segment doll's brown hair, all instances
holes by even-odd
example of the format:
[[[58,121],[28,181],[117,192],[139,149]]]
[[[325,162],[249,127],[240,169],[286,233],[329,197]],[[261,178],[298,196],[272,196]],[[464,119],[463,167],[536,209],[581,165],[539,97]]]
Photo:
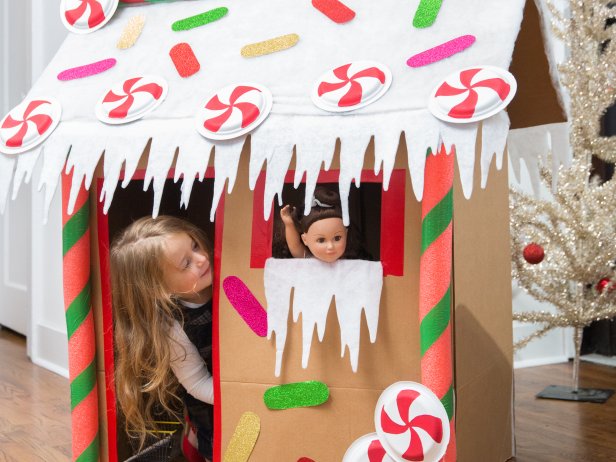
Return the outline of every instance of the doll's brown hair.
[[[316,187],[312,207],[308,215],[302,215],[296,208],[293,217],[300,234],[307,232],[311,225],[315,222],[323,219],[332,218],[338,218],[342,219],[342,214],[340,198],[337,192],[323,187]]]
[[[292,216],[296,228],[300,235],[308,231],[311,225],[317,221],[329,218],[338,218],[342,219],[342,211],[340,197],[337,192],[324,186],[316,186],[314,194],[314,198],[311,210],[308,215],[303,215],[303,209],[296,207],[293,209]],[[358,259],[373,260],[373,257],[366,251],[358,232],[351,224],[347,237],[347,245],[344,253],[341,258],[344,259]],[[272,254],[275,258],[291,258],[291,254],[285,239],[284,225],[281,220],[277,220],[274,230]]]

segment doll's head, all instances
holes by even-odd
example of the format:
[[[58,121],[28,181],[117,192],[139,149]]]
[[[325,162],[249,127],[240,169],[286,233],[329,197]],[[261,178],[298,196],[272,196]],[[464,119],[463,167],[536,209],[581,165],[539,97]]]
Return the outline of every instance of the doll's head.
[[[298,217],[298,222],[301,240],[315,258],[330,263],[336,261],[345,254],[347,241],[347,229],[343,223],[339,196],[335,191],[320,187],[316,187],[311,210],[308,215]]]

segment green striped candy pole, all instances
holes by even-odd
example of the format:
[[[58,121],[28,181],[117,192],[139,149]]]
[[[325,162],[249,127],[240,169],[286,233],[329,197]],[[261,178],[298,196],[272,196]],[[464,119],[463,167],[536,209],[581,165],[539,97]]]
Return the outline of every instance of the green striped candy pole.
[[[79,192],[75,206],[75,212],[71,215],[67,214],[71,184],[70,175],[63,175],[62,187],[63,245],[63,278],[65,313],[69,343],[69,374],[71,394],[72,434],[72,445],[73,461],[84,462],[99,461],[98,400],[96,377],[95,344],[95,334],[90,295],[90,250],[89,205],[88,193],[83,187]]]
[[[453,362],[450,314],[451,306],[452,234],[453,191],[453,152],[448,156],[443,145],[438,154],[434,155],[429,151],[426,159],[422,205],[422,235],[420,265],[419,302],[421,359],[421,369],[422,383],[428,387],[438,396],[446,410],[450,421],[451,435],[444,461],[451,462],[456,461],[456,450],[454,424]]]

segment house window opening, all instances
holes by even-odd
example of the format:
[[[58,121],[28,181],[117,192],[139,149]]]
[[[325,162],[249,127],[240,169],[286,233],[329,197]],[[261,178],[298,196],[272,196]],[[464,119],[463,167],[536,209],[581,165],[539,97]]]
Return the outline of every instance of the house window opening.
[[[350,224],[348,228],[347,249],[343,258],[376,261],[380,260],[381,220],[381,205],[382,183],[362,183],[359,188],[353,185],[349,194],[349,210]],[[296,190],[291,183],[285,183],[282,193],[282,206],[275,202],[272,213],[273,217],[272,258],[293,258],[285,240],[285,229],[280,212],[283,207],[288,204],[292,207],[296,207],[298,215],[304,213],[305,183],[300,184]],[[338,183],[319,183],[316,188],[325,188],[338,193]]]

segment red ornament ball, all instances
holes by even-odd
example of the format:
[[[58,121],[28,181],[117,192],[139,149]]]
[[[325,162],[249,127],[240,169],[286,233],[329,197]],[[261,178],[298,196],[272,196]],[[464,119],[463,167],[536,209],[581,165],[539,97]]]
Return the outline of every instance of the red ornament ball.
[[[610,279],[606,277],[605,277],[601,279],[600,279],[598,283],[596,285],[596,290],[601,293],[602,292],[607,289],[611,292],[615,289],[615,287]]]
[[[544,250],[541,246],[535,243],[531,243],[526,246],[523,251],[523,256],[526,261],[531,264],[537,264],[543,261],[545,255]]]

